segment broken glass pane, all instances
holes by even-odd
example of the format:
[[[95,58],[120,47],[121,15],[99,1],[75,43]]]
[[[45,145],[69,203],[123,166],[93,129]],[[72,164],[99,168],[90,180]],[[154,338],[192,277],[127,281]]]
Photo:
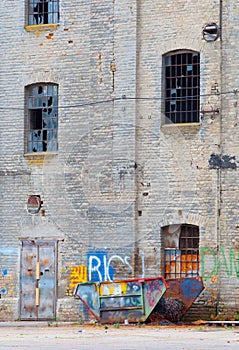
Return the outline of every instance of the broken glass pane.
[[[44,87],[40,86],[38,88],[38,95],[43,93],[43,88]]]
[[[172,97],[176,97],[176,89],[172,89],[171,91],[171,95]]]
[[[44,117],[43,120],[43,126],[42,124],[43,129],[47,129],[47,123],[48,125],[47,121],[47,117]]]
[[[57,116],[57,110],[58,109],[54,108],[53,107],[52,112],[51,114],[52,118],[56,118]]]
[[[41,85],[34,86],[30,87],[30,92],[28,100],[29,116],[29,126],[32,131],[32,136],[34,140],[34,145],[32,145],[28,133],[28,152],[32,147],[32,151],[37,152],[44,152],[50,149],[48,143],[50,139],[54,138],[57,139],[57,108],[53,108],[51,106],[53,105],[53,101],[55,101],[55,107],[57,107],[57,86],[51,84]],[[56,132],[53,136],[51,129],[55,128]],[[54,100],[52,94],[55,93]]]
[[[43,133],[43,140],[47,140],[49,138],[47,137],[48,133],[47,130],[44,130]]]

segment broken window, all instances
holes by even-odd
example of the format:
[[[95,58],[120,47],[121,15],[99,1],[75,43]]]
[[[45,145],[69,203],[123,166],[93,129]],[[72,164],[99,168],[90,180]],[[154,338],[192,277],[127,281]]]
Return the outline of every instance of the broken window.
[[[200,57],[198,52],[189,52],[181,51],[176,53],[170,53],[164,57],[164,64],[165,68],[164,72],[165,96],[164,111],[166,119],[165,123],[186,123],[199,122],[200,94]]]
[[[185,277],[189,278],[191,277],[195,277],[199,275],[199,228],[198,226],[182,224],[183,225],[173,225],[167,226],[163,228],[164,242],[164,249],[165,271],[165,278],[178,278]]]
[[[34,152],[51,152],[57,151],[57,137],[58,115],[58,86],[54,84],[35,84],[37,85],[32,85],[26,88],[27,96],[27,130],[27,152],[31,153]]]
[[[59,22],[59,0],[28,0],[28,25],[50,24],[55,24]]]

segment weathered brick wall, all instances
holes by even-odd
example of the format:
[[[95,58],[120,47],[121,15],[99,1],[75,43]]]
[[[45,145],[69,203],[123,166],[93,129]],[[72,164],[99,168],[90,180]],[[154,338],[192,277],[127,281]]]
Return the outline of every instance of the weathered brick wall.
[[[210,96],[214,84],[220,85],[220,41],[207,43],[202,38],[202,27],[209,22],[215,22],[219,25],[219,4],[214,2],[200,2],[170,1],[157,4],[142,2],[139,6],[138,49],[139,75],[137,88],[138,97],[156,99],[152,101],[145,101],[137,103],[137,113],[136,117],[139,134],[137,141],[137,155],[143,169],[143,187],[139,183],[138,202],[138,207],[142,212],[142,216],[138,217],[138,228],[137,232],[140,249],[144,249],[146,258],[145,267],[148,274],[155,275],[155,266],[163,272],[160,256],[163,243],[160,238],[162,227],[169,224],[186,223],[200,226],[200,246],[216,248],[217,224],[216,220],[217,206],[217,176],[215,171],[209,171],[209,164],[210,154],[218,152],[220,121],[218,114],[205,114],[200,126],[184,125],[168,125],[162,126],[162,63],[162,56],[168,52],[180,49],[188,49],[200,52],[201,110],[212,110],[220,108],[220,96]],[[191,317],[208,317],[214,311],[209,308],[215,304],[210,292],[205,290],[197,308],[191,310]],[[204,267],[210,270],[212,261]],[[211,286],[211,281],[204,284]],[[149,195],[144,195],[145,190]]]
[[[200,229],[201,268],[206,288],[190,314],[191,318],[208,317],[218,311],[225,315],[233,312],[238,301],[237,256],[237,200],[238,182],[237,169],[230,167],[231,160],[225,169],[219,169],[215,162],[210,170],[209,163],[212,154],[237,157],[237,94],[220,94],[231,91],[238,87],[236,70],[237,60],[236,42],[238,27],[233,19],[237,15],[236,2],[223,4],[223,41],[207,42],[202,39],[202,28],[208,22],[220,22],[220,1],[191,2],[170,0],[157,2],[145,1],[82,2],[65,0],[61,2],[59,27],[53,31],[27,32],[24,28],[25,20],[24,3],[1,1],[2,38],[0,106],[5,108],[1,110],[0,139],[1,216],[0,225],[0,269],[8,272],[0,281],[6,292],[1,294],[0,319],[15,319],[19,317],[19,301],[20,239],[58,239],[58,287],[57,318],[62,319],[76,319],[84,314],[72,296],[73,289],[71,285],[84,279],[83,269],[87,268],[86,277],[121,278],[158,275],[163,273],[162,254],[163,245],[162,226],[182,223],[198,225]],[[162,125],[162,56],[168,51],[186,49],[201,52],[201,110],[220,110],[220,113],[205,113],[199,125]],[[24,86],[40,82],[51,82],[59,85],[59,103],[58,154],[32,157],[24,154]],[[26,201],[29,194],[39,194],[43,202],[41,213],[33,216],[26,212]],[[213,93],[216,86],[219,94]]]
[[[56,30],[34,31],[29,32],[24,29],[25,21],[24,4],[8,6],[7,1],[1,4],[4,8],[2,20],[5,25],[1,50],[5,53],[1,65],[4,80],[1,81],[1,105],[6,108],[2,110],[1,137],[1,192],[2,196],[1,225],[1,269],[7,270],[7,276],[3,279],[6,293],[1,295],[6,309],[1,309],[1,319],[16,319],[19,315],[19,301],[20,239],[30,239],[59,240],[58,249],[58,292],[57,317],[65,319],[75,318],[80,313],[72,296],[73,289],[69,288],[70,280],[76,281],[71,275],[71,268],[80,265],[87,266],[87,253],[91,252],[91,256],[97,255],[99,251],[105,253],[103,262],[110,263],[111,267],[102,265],[104,278],[114,270],[114,276],[133,276],[134,218],[135,189],[134,184],[135,161],[134,136],[135,101],[128,103],[121,101],[111,102],[112,97],[119,98],[126,94],[134,97],[136,86],[136,26],[135,3],[125,1],[115,4],[110,3],[65,1],[61,3],[60,24]],[[40,82],[51,82],[59,85],[59,130],[58,139],[59,147],[57,155],[33,156],[24,156],[24,86]],[[29,194],[39,194],[43,203],[41,212],[35,216],[27,214],[26,203]],[[7,304],[11,304],[12,297],[17,302],[6,311]],[[14,11],[14,23],[7,24]],[[82,276],[77,275],[78,282]],[[8,252],[11,246],[13,253]],[[8,280],[11,276],[12,285]]]
[[[221,205],[220,226],[219,273],[219,287],[220,291],[219,306],[219,312],[222,316],[221,317],[233,318],[235,314],[238,314],[238,289],[238,257],[239,246],[238,233],[238,171],[237,167],[238,163],[238,99],[238,94],[232,92],[237,90],[239,85],[237,70],[238,60],[237,50],[238,24],[238,7],[236,3],[232,3],[226,2],[223,7],[222,49],[222,67],[223,71],[222,78],[222,88],[227,94],[222,95],[222,109],[221,120],[222,128],[221,151],[221,157],[226,160],[226,165],[221,174]]]

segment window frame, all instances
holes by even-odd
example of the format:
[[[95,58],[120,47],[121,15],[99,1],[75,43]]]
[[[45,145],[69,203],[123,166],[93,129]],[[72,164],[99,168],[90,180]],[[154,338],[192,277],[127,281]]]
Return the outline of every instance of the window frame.
[[[60,16],[60,1],[58,0],[27,0],[27,4],[26,13],[27,14],[26,19],[27,24],[25,28],[27,29],[33,27],[37,27],[38,29],[42,27],[55,26],[59,24]],[[53,6],[52,7],[49,12],[49,5]],[[47,6],[47,10],[46,8],[45,6]]]
[[[25,154],[32,154],[36,155],[43,154],[56,153],[58,150],[58,103],[59,85],[55,83],[38,83],[27,85],[25,88]],[[39,93],[39,88],[42,88],[43,93]],[[35,94],[36,89],[38,89],[38,94]],[[40,106],[41,100],[42,102],[42,106]],[[52,91],[52,94],[49,92]]]
[[[171,225],[167,226],[162,229],[164,245],[164,274],[165,278],[194,278],[199,276],[200,266],[200,261],[199,248],[200,238],[199,227],[195,225],[183,224],[176,226],[180,227],[180,233],[178,234],[178,242],[174,243],[171,247],[166,247],[165,241],[166,235],[166,231]],[[191,247],[189,242],[194,243]],[[174,239],[177,236],[177,235],[174,235]]]
[[[165,119],[163,124],[191,124],[200,122],[200,53],[197,51],[189,50],[183,49],[185,50],[177,50],[171,51],[163,55],[163,65],[162,84],[163,98],[162,111]],[[172,110],[172,106],[175,106],[175,111]],[[193,63],[193,58],[197,60]],[[172,96],[172,91],[174,91],[174,96]]]

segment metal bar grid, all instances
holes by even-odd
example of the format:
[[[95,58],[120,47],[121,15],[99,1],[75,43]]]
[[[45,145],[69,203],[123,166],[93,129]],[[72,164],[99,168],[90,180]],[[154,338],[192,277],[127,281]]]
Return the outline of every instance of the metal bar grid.
[[[28,25],[32,25],[51,24],[57,24],[59,21],[59,0],[29,0],[28,3]]]
[[[198,227],[187,225],[182,225],[181,233],[179,240],[179,248],[165,248],[165,278],[197,277],[199,274],[199,231]]]
[[[165,57],[165,115],[167,118],[166,122],[181,123],[199,122],[200,98],[200,61],[199,53],[191,52],[181,52],[174,54],[170,54]]]

